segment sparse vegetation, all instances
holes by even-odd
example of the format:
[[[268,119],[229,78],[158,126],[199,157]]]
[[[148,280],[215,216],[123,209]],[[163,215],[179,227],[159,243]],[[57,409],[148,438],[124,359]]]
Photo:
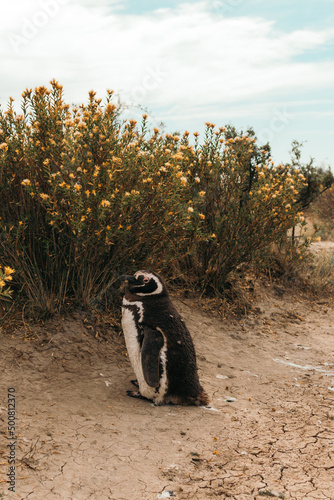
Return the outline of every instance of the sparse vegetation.
[[[307,212],[307,216],[310,221],[310,224],[317,233],[318,236],[323,240],[329,240],[334,241],[334,188],[333,186],[316,199]]]
[[[317,167],[314,164],[314,160],[312,157],[308,163],[301,163],[301,149],[303,144],[293,140],[291,152],[291,164],[293,168],[297,168],[305,176],[305,183],[303,189],[301,189],[297,202],[301,207],[304,210],[310,207],[311,203],[318,199],[321,195],[331,188],[334,181],[334,176],[329,168]]]
[[[302,207],[308,180],[296,164],[275,166],[270,156],[270,146],[258,146],[253,129],[239,133],[232,127],[219,127],[207,122],[204,140],[200,143],[198,133],[162,134],[159,129],[148,130],[147,114],[138,125],[135,120],[121,121],[120,111],[112,101],[112,91],[108,91],[104,103],[91,90],[87,104],[70,106],[64,102],[62,86],[52,80],[50,89],[41,87],[23,92],[22,113],[17,113],[11,100],[7,110],[0,113],[0,187],[1,193],[0,216],[0,262],[16,269],[13,287],[33,310],[45,314],[61,309],[68,300],[87,305],[109,294],[111,305],[115,302],[111,293],[120,273],[149,266],[177,277],[186,276],[196,289],[204,293],[223,292],[228,274],[244,262],[265,261],[272,244],[282,245],[290,228],[303,223]],[[308,243],[302,241],[290,248],[297,260]]]

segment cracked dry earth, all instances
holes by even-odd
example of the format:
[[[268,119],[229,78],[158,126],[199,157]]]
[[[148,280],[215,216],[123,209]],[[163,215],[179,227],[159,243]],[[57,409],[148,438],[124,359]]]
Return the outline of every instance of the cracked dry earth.
[[[307,302],[287,294],[280,297],[270,288],[260,291],[257,314],[251,314],[239,320],[221,319],[202,311],[195,302],[174,300],[193,336],[197,352],[201,380],[211,399],[211,408],[155,407],[145,401],[129,398],[126,393],[133,375],[122,340],[110,331],[108,336],[99,336],[79,314],[68,318],[55,318],[42,325],[1,334],[0,443],[0,498],[39,500],[49,499],[72,500],[151,500],[160,498],[193,499],[225,498],[239,500],[259,499],[272,497],[297,500],[334,499],[334,396],[333,309],[324,302]],[[16,460],[16,493],[7,492],[7,387],[16,389]]]

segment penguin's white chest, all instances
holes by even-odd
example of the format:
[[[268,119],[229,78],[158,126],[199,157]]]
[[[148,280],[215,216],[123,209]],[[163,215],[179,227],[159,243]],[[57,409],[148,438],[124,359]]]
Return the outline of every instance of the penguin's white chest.
[[[139,328],[144,318],[144,314],[143,305],[140,301],[136,302],[131,302],[124,298],[123,297],[122,318],[122,327],[125,339],[128,354],[132,367],[135,372],[141,395],[157,403],[161,403],[164,396],[167,390],[166,363],[166,342],[161,350],[160,355],[163,371],[159,387],[155,388],[151,387],[146,383],[143,372],[141,352],[141,346],[139,340]]]

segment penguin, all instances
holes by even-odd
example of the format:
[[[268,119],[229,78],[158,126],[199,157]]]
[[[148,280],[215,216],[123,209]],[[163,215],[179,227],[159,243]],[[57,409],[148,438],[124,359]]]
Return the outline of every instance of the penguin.
[[[137,272],[132,276],[125,275],[122,278],[125,283],[125,292],[122,304],[122,326],[129,358],[137,378],[131,382],[137,387],[138,391],[127,391],[129,396],[153,401],[155,405],[165,405],[169,404],[191,406],[206,406],[210,400],[199,382],[195,350],[191,336],[184,322],[169,298],[165,283],[159,275],[154,272],[142,270]]]

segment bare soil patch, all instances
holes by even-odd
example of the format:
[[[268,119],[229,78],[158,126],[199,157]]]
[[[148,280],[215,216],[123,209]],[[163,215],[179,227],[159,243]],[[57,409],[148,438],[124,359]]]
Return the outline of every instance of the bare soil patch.
[[[311,499],[334,499],[334,362],[333,339],[334,310],[327,302],[309,302],[283,292],[276,293],[270,288],[258,291],[258,311],[239,320],[222,319],[206,313],[192,300],[173,300],[192,333],[197,352],[201,382],[211,398],[211,408],[156,407],[145,401],[129,398],[126,393],[133,375],[121,337],[115,336],[112,330],[103,333],[89,325],[80,314],[52,319],[44,324],[1,333],[0,376],[0,498],[37,500],[41,499],[82,500],[151,500],[159,498],[196,499],[224,498],[239,500],[259,499],[269,497],[300,500]],[[16,388],[16,493],[9,492],[6,481],[8,472],[7,389]]]

